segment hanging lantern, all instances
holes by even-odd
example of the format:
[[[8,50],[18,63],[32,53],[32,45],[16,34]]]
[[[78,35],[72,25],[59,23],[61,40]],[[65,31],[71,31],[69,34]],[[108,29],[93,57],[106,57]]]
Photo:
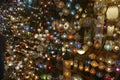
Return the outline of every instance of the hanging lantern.
[[[81,49],[80,49],[76,51],[78,52],[77,53],[81,55],[85,54],[85,51]]]
[[[101,70],[105,69],[105,64],[101,62],[100,61],[98,68]]]
[[[106,62],[108,65],[112,65],[116,63],[115,62],[113,59],[109,58],[108,59],[107,57]]]
[[[111,6],[109,7],[108,8],[106,14],[107,19],[111,21],[112,19],[112,21],[117,19],[119,16],[119,8],[116,6]]]
[[[114,25],[112,26],[108,26],[107,29],[107,34],[108,36],[112,36],[114,31],[115,26]]]
[[[100,42],[96,42],[95,44],[94,42],[94,47],[97,49],[101,48],[101,46]]]
[[[64,8],[65,7],[65,3],[62,1],[58,1],[60,2],[57,2],[56,6],[59,8]]]
[[[105,14],[107,8],[105,7],[107,7],[105,2],[102,0],[98,1],[96,1],[94,5],[94,13],[98,15],[102,15]]]
[[[70,14],[70,10],[66,8],[63,8],[62,12],[64,16],[68,16]]]
[[[92,52],[89,56],[90,59],[95,59],[96,57],[97,56],[93,53]]]
[[[89,46],[87,45],[83,45],[82,47],[84,51],[87,51],[89,48]]]
[[[83,64],[79,64],[79,69],[82,71],[84,68]]]
[[[85,66],[84,70],[85,68],[85,72],[89,72],[90,68],[89,66]]]
[[[67,77],[71,76],[71,72],[67,70],[67,71],[64,72],[64,75]]]
[[[92,68],[93,67],[97,67],[98,65],[97,61],[93,60],[91,63]]]
[[[110,73],[111,72],[113,72],[113,70],[112,66],[107,66],[105,69],[106,71]]]
[[[91,68],[90,71],[91,74],[96,74],[96,70],[93,68]]]

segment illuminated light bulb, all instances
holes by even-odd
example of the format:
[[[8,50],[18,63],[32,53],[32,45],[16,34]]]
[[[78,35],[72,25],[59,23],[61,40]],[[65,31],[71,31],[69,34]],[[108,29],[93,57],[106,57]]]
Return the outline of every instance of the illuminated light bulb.
[[[38,38],[38,34],[36,34],[35,33],[34,38]]]
[[[46,59],[48,56],[46,53],[45,55]]]
[[[70,61],[70,62],[71,67],[74,63],[73,61]]]
[[[82,17],[85,18],[86,16],[85,12],[84,14],[83,12]]]
[[[41,31],[40,27],[39,29],[37,29],[38,32],[42,32]]]
[[[15,69],[18,70],[21,68],[18,66],[16,66]]]
[[[79,8],[79,12],[80,12],[84,9],[81,8]]]
[[[116,67],[115,70],[116,72],[120,72],[120,67]]]
[[[37,75],[36,74],[34,79],[37,80],[39,79]]]
[[[93,53],[92,52],[89,56],[90,59],[95,59],[96,57],[97,56]]]
[[[66,53],[62,53],[63,57],[65,54]]]
[[[24,47],[29,48],[29,46],[27,45]]]
[[[71,7],[71,3],[69,2],[67,2],[66,5],[67,8],[70,8]]]
[[[51,70],[52,68],[52,66],[48,66],[48,69]]]
[[[48,61],[50,61],[50,58],[47,58]]]
[[[115,61],[113,59],[109,58],[107,60],[106,58],[106,63],[110,65],[116,64],[115,63]]]
[[[34,63],[32,62],[34,61],[29,61],[30,64]]]
[[[8,66],[12,66],[13,64],[14,63],[10,62],[9,61]]]
[[[12,19],[10,20],[15,21],[15,18],[13,17],[10,18]]]

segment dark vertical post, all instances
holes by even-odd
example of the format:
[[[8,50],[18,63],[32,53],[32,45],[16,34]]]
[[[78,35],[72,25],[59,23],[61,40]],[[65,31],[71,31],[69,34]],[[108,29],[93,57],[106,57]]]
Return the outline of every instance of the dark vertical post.
[[[6,41],[5,37],[0,33],[0,80],[3,80],[4,76],[4,58],[5,48],[6,44],[5,46]]]

